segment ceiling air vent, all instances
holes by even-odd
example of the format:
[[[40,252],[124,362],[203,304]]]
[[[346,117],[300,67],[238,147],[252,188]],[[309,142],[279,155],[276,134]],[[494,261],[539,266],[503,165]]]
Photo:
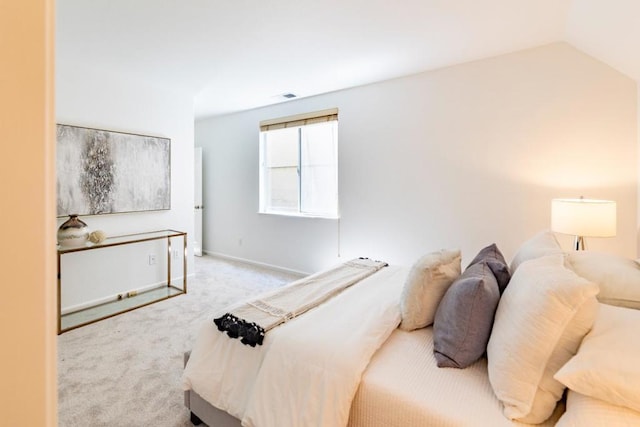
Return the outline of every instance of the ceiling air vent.
[[[282,94],[281,96],[286,99],[290,99],[298,97],[295,94],[291,93],[284,93],[286,94]]]

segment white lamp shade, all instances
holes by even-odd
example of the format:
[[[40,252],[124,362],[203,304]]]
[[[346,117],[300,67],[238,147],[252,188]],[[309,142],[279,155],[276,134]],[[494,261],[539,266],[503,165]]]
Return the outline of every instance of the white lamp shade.
[[[616,202],[605,200],[581,199],[553,199],[552,202],[551,226],[552,230],[556,232],[578,236],[595,237],[612,237],[616,235]]]

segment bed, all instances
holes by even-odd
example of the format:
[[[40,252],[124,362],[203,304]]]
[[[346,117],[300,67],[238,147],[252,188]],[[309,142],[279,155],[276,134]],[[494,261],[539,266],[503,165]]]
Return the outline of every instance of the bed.
[[[511,405],[511,414],[519,408],[505,393],[496,372],[504,365],[490,366],[486,355],[464,369],[440,368],[434,354],[434,326],[428,326],[409,331],[397,328],[403,318],[402,298],[412,269],[392,265],[365,279],[307,313],[276,328],[268,333],[262,346],[250,347],[227,337],[210,324],[204,325],[191,353],[185,356],[183,382],[185,405],[190,410],[193,424],[203,422],[212,427],[326,426],[377,427],[400,427],[418,425],[441,426],[501,426],[528,425],[512,419],[527,420],[526,416],[505,417]],[[575,426],[570,420],[579,419],[584,425],[584,401],[590,400],[571,388],[566,411],[563,395],[566,386],[552,379],[555,373],[578,352],[578,346],[596,318],[595,285],[565,268],[566,260],[555,240],[547,234],[524,243],[511,264],[512,270],[521,269],[516,281],[527,282],[528,293],[541,285],[537,276],[551,265],[561,268],[566,276],[584,288],[580,292],[590,309],[583,310],[590,321],[571,339],[562,328],[556,335],[559,343],[550,345],[533,393],[551,394],[551,407],[540,426]],[[498,308],[493,332],[487,348],[489,359],[504,362],[495,351],[506,347],[497,343],[503,328],[519,321]],[[520,337],[523,365],[506,366],[507,377],[520,377],[520,371],[533,371],[529,353],[535,353],[547,344]],[[611,404],[600,395],[594,404],[605,414],[593,421],[621,419],[619,403]],[[633,260],[620,275],[628,282],[633,277],[640,279],[640,266]],[[640,413],[635,409],[625,409],[624,417],[640,422]],[[638,310],[619,308],[633,312],[630,330],[636,330],[640,314]],[[576,300],[578,294],[567,294],[540,300]],[[568,307],[568,321],[573,322],[579,317],[575,308]],[[546,283],[553,292],[559,288],[556,277]],[[561,346],[562,359],[550,361]],[[525,293],[519,297],[527,302],[523,307],[533,300]],[[517,292],[512,290],[510,296],[500,300],[512,301]],[[637,375],[634,363],[628,375]],[[516,317],[522,309],[514,307]],[[507,365],[512,357],[508,349]],[[563,322],[554,321],[552,328]],[[626,300],[639,298],[627,295]]]
[[[387,339],[400,322],[399,298],[406,274],[406,269],[390,266],[359,282],[317,307],[267,333],[263,345],[251,347],[218,331],[211,323],[203,325],[183,375],[183,386],[214,406],[243,421],[243,425],[282,425],[281,420],[297,420],[297,425],[310,425],[320,419],[321,425],[347,425],[351,401],[357,390],[360,379],[371,357]]]
[[[372,359],[364,373],[351,407],[348,425],[352,427],[394,427],[423,426],[446,427],[478,425],[478,420],[482,420],[483,425],[499,426],[528,425],[509,421],[503,416],[501,405],[491,389],[487,375],[486,360],[482,360],[466,370],[439,369],[433,356],[433,329],[429,327],[411,332],[396,329]],[[188,389],[185,393],[185,407],[190,408],[194,425],[203,422],[212,427],[241,427],[240,420],[213,406],[194,391]],[[564,404],[560,403],[551,419],[540,426],[553,426],[564,411]],[[188,353],[185,357],[185,364],[189,357]]]

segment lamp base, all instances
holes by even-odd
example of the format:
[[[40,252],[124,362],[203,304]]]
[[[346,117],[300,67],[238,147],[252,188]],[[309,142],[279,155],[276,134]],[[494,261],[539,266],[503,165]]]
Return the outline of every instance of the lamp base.
[[[576,251],[581,250],[585,250],[585,244],[584,237],[582,236],[575,236],[574,244],[574,248]]]

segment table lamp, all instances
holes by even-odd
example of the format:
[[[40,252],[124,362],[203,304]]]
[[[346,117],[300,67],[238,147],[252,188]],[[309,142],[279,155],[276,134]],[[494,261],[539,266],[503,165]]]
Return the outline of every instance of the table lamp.
[[[580,199],[553,199],[551,213],[551,227],[552,231],[575,236],[574,247],[575,250],[585,250],[584,237],[614,237],[616,234],[616,201],[579,198]]]

